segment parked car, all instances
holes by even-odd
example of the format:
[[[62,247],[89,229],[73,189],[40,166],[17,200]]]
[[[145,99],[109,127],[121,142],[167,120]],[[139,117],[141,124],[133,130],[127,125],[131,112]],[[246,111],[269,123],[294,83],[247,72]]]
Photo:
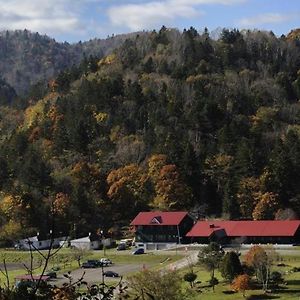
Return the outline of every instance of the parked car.
[[[101,264],[100,260],[87,260],[87,262],[95,265],[95,267],[101,267],[102,266],[102,262]]]
[[[104,276],[109,277],[119,277],[119,274],[115,272],[110,270],[111,271],[105,271],[103,274]]]
[[[144,254],[145,253],[143,248],[139,248],[134,251],[131,253],[134,255]]]
[[[126,250],[127,246],[126,247],[126,243],[120,243],[117,247],[117,251],[119,251]]]
[[[119,242],[122,243],[126,244],[127,247],[131,247],[133,244],[133,239],[123,239]]]
[[[113,263],[110,259],[106,258],[101,258],[100,261],[101,265],[106,266],[112,265]]]
[[[96,268],[97,266],[97,265],[91,262],[84,262],[81,266],[81,268]]]

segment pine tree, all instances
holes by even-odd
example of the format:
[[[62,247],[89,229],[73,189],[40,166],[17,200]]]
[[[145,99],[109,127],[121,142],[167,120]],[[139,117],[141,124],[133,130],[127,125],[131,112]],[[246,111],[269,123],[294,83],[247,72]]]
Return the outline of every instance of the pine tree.
[[[220,264],[220,270],[223,278],[224,278],[230,282],[232,282],[234,278],[242,273],[242,269],[241,262],[240,262],[238,254],[236,252],[230,251],[231,252],[227,252],[223,258]]]

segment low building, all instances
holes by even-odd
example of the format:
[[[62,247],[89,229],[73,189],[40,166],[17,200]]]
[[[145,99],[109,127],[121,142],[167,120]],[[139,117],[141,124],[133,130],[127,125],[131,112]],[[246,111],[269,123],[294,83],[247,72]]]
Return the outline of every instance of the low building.
[[[227,221],[207,220],[205,221],[198,221],[186,235],[192,239],[192,242],[207,243],[214,241],[224,244],[231,244],[236,242],[245,243],[260,243],[264,244],[268,243],[279,244],[293,244],[300,243],[300,220],[274,220],[252,221]]]
[[[141,246],[143,245],[145,249],[161,249],[166,248],[171,245],[186,243],[190,240],[186,238],[186,234],[192,227],[194,222],[190,215],[186,212],[181,211],[173,212],[169,212],[153,211],[151,212],[140,212],[131,223],[130,225],[133,226],[135,234],[135,241],[136,245]]]
[[[44,240],[40,240],[38,236],[32,236],[34,237],[29,237],[25,239],[18,240],[14,245],[15,249],[22,250],[30,251],[31,250],[43,250],[51,248],[57,248],[59,247],[61,243],[65,243],[67,239],[67,237],[62,237]]]
[[[98,240],[91,241],[90,236],[86,236],[88,237],[84,237],[76,239],[70,241],[70,245],[71,247],[83,250],[96,250],[100,248],[101,242],[102,241]]]

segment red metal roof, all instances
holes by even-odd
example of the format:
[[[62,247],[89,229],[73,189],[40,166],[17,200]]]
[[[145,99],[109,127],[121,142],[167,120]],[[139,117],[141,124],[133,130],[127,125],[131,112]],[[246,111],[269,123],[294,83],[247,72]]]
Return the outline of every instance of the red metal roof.
[[[131,223],[130,225],[155,225],[159,226],[175,225],[179,225],[184,218],[187,214],[187,212],[169,212],[154,211],[150,212],[140,212]]]
[[[198,221],[193,227],[187,234],[187,236],[192,237],[209,237],[212,233],[222,229],[224,229],[228,237],[241,237],[245,236],[258,237],[272,237],[294,236],[296,232],[300,225],[300,220],[275,220],[253,221],[211,221]]]
[[[39,275],[30,275],[26,274],[28,275],[18,275],[14,278],[17,280],[21,280],[34,281],[42,280],[40,281],[46,281],[50,279],[50,276],[44,275],[43,276]]]

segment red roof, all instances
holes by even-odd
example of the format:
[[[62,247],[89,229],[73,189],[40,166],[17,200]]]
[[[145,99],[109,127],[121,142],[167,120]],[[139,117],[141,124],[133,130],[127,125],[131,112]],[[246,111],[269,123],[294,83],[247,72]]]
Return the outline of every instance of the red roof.
[[[254,221],[214,221],[198,221],[194,226],[187,234],[187,236],[192,237],[207,237],[211,236],[211,234],[223,229],[228,237],[241,237],[245,236],[256,237],[273,237],[294,236],[300,225],[300,220],[276,220]]]
[[[36,281],[40,280],[42,281],[46,281],[50,279],[50,276],[44,275],[43,276],[39,275],[30,275],[26,274],[28,275],[19,275],[14,278],[17,280],[21,280],[32,281]]]
[[[150,212],[140,212],[131,223],[130,225],[158,225],[162,226],[173,225],[179,225],[184,218],[187,214],[187,212],[169,212],[154,211]]]

